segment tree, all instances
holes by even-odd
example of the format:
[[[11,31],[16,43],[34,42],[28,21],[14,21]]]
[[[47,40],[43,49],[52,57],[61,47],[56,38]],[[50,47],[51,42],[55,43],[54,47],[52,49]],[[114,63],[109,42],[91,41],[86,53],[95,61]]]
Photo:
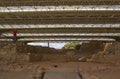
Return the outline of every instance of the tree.
[[[74,49],[79,50],[80,46],[81,46],[79,42],[70,42],[72,43],[68,43],[64,45],[62,49]]]

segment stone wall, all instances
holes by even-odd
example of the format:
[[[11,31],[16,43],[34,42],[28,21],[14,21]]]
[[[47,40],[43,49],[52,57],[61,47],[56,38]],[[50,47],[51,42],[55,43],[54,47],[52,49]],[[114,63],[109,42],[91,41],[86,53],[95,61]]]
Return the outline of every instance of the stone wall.
[[[11,43],[7,42],[9,43],[0,43],[1,44],[0,51],[0,60],[3,61],[16,62],[28,61],[28,55],[26,54],[21,53],[17,53],[17,44]],[[21,48],[21,50],[22,50],[22,49]]]
[[[116,42],[112,44],[111,43],[107,43],[105,48],[104,51],[103,51],[97,53],[92,56],[92,61],[97,62],[102,62],[113,63],[117,63],[115,64],[120,63],[120,42]]]
[[[38,46],[29,46],[24,43],[20,42],[22,43],[18,42],[20,43],[14,44],[12,43],[5,46],[6,47],[1,48],[0,54],[1,54],[0,56],[4,57],[3,58],[3,60],[8,60],[14,62],[19,62],[28,61],[26,62],[30,61],[28,62],[41,61],[76,61],[79,60],[77,59],[81,57],[85,57],[87,58],[92,56],[92,54],[96,53],[96,52],[104,50],[104,44],[100,42],[91,42],[87,44],[84,44],[82,45],[80,50],[57,50],[53,48],[44,47]],[[2,55],[2,50],[4,54],[5,53],[6,54]]]
[[[105,43],[104,43],[97,41],[91,41],[90,43],[86,43],[82,44],[82,45],[79,51],[80,53],[88,57],[91,57],[91,55],[100,51],[103,51],[105,47]]]
[[[24,44],[17,44],[17,53],[24,54],[24,53],[29,55],[29,61],[75,61],[79,60],[77,59],[81,57],[85,57],[87,58],[92,56],[92,54],[97,53],[99,51],[105,50],[104,49],[105,44],[103,44],[102,42],[94,41],[93,41],[87,44],[84,44],[82,45],[80,50],[57,50],[53,48],[44,47],[38,46],[28,46]]]
[[[52,48],[37,46],[29,46],[22,44],[18,44],[17,47],[17,53],[21,54],[25,54],[29,55],[29,60],[30,62],[41,61],[75,61],[80,57],[82,56],[77,52],[79,51],[71,50],[59,50]],[[21,49],[23,50],[20,50]]]

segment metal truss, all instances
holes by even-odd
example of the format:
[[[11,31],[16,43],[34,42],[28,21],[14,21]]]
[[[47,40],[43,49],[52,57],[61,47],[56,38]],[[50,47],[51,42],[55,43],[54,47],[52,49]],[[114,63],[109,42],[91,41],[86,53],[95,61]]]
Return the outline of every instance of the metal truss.
[[[69,40],[73,41],[71,40],[81,41],[79,40],[84,41],[89,41],[93,40],[102,41],[115,41],[115,39],[105,38],[55,38],[43,39],[37,38],[39,39],[35,38],[36,39],[32,38],[27,38],[29,39],[25,38],[23,39],[19,39],[19,41],[26,41],[39,40],[37,41],[42,40],[47,40],[45,41],[54,40],[56,41],[59,40],[57,41],[62,40],[67,40],[65,41]]]
[[[119,24],[120,22],[120,17],[119,19],[120,15],[120,11],[46,11],[48,12],[44,11],[45,12],[40,11],[38,12],[11,12],[13,13],[8,12],[0,13],[0,23],[3,24],[110,24],[108,23],[112,24],[116,24],[115,23]]]
[[[120,13],[120,1],[118,0],[68,0],[70,1],[66,0],[12,0],[14,1],[8,0],[0,0],[0,30],[2,30],[1,35],[0,41],[13,41],[12,38],[13,34],[5,30],[10,31],[14,29],[19,30],[17,35],[18,39],[18,41],[63,41],[89,41],[93,40],[98,41],[117,41],[114,39],[119,39],[120,35],[119,30],[120,32]],[[62,32],[62,30],[57,33],[50,33],[46,31],[47,33],[39,33],[35,32],[39,30],[36,29],[51,29],[55,29],[53,28],[62,29],[60,28],[65,29],[71,28],[69,29],[77,28],[79,29],[84,28],[89,30],[90,29],[94,29],[95,27],[94,33],[88,33],[91,31],[85,31],[81,33],[78,31],[75,33],[69,31],[67,31],[71,33],[64,33],[65,31]],[[96,29],[100,29],[100,30],[104,29],[104,31],[100,32],[95,31]],[[2,36],[4,36],[8,39],[2,39]],[[30,30],[26,32],[28,33],[24,33],[24,30]],[[34,31],[29,31],[32,29],[34,29]]]
[[[44,36],[48,37],[46,36],[60,36],[58,37],[63,36],[79,36],[77,37],[82,36],[120,36],[120,33],[45,33],[41,34],[40,32],[40,34],[36,33],[18,33],[17,36],[20,37],[30,37],[28,36],[32,37],[30,36],[35,37]],[[12,37],[14,35],[10,33],[3,33],[2,35],[9,37]]]
[[[111,42],[115,41],[115,39],[109,38],[48,38],[50,39],[46,38],[42,39],[44,38],[24,38],[22,39],[18,39],[18,41],[24,41],[22,42],[29,41],[109,41],[107,42],[111,41]],[[0,41],[14,41],[11,39],[0,39]]]
[[[99,28],[97,29],[102,28],[116,28],[120,29],[120,24],[42,24],[44,25],[40,24],[28,24],[24,25],[22,24],[18,25],[12,24],[0,24],[0,29],[31,29],[35,28],[33,29],[37,28],[35,29],[42,28]]]
[[[50,6],[55,5],[119,5],[120,3],[120,1],[118,0],[11,0],[13,1],[9,0],[0,0],[0,6],[29,6],[38,5],[36,6],[41,5],[43,6],[52,5]]]
[[[16,6],[12,7],[14,6],[10,7],[0,7],[0,12],[29,12],[44,11],[102,11],[100,10],[105,11],[116,11],[120,10],[120,5],[86,5],[84,6]]]

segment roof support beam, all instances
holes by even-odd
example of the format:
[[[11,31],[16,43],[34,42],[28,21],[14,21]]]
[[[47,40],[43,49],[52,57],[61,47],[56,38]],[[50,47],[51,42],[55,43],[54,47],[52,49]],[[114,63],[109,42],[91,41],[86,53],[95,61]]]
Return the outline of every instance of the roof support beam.
[[[1,4],[0,2],[0,6],[34,6],[32,5],[40,6],[38,5],[45,6],[54,6],[57,5],[55,6],[62,5],[119,5],[120,3],[120,1],[118,0],[68,0],[70,1],[66,0],[11,0],[13,1],[9,0],[0,0]]]
[[[120,33],[38,33],[40,34],[36,33],[18,33],[17,36],[20,37],[27,37],[31,36],[35,37],[44,36],[120,36]],[[14,35],[10,33],[3,33],[2,35],[9,37],[12,37]]]
[[[90,38],[86,37],[88,38],[26,38],[18,39],[18,41],[24,41],[22,42],[29,41],[103,41],[114,42],[115,40],[116,39],[108,38]],[[0,41],[14,41],[11,39],[0,39]]]
[[[12,7],[0,7],[0,12],[29,12],[44,11],[116,11],[120,10],[120,5],[110,5],[112,6],[106,5],[96,5],[98,6],[92,5],[88,5],[84,6],[20,6],[16,7],[18,6],[14,7],[16,6]]]
[[[18,24],[20,25],[16,24],[9,24],[11,25],[7,24],[0,24],[0,28],[1,30],[4,29],[32,29],[45,28],[87,28],[85,29],[90,28],[99,28],[97,29],[104,28],[118,28],[119,29],[120,28],[120,24]]]

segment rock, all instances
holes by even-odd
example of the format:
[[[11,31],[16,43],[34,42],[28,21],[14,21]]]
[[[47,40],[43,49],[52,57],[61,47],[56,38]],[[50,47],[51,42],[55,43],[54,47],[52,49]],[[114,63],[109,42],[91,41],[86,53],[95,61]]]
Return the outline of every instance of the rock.
[[[88,60],[84,57],[82,57],[77,60],[80,62],[86,62]]]

